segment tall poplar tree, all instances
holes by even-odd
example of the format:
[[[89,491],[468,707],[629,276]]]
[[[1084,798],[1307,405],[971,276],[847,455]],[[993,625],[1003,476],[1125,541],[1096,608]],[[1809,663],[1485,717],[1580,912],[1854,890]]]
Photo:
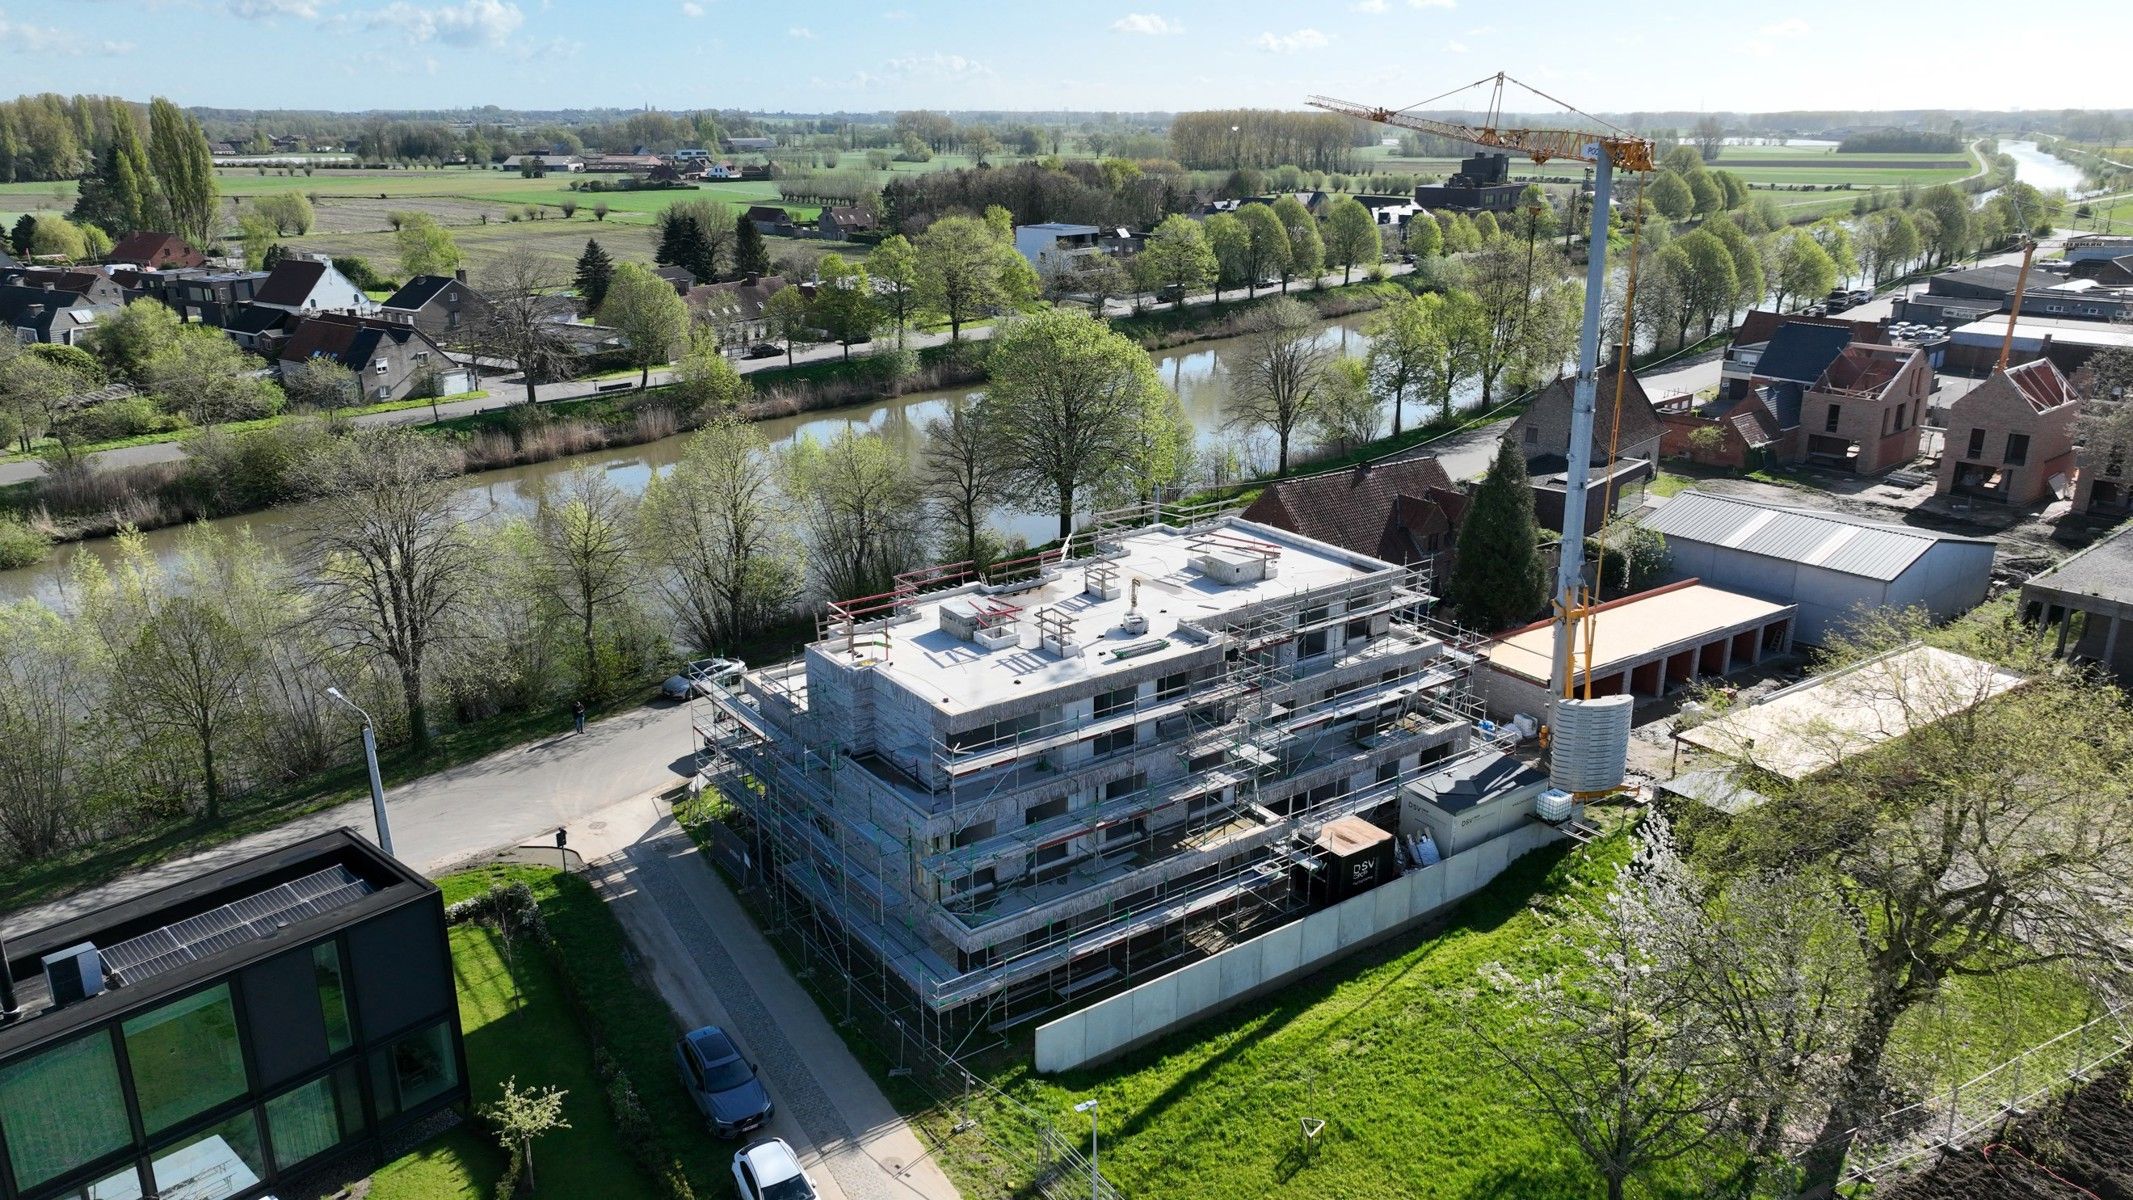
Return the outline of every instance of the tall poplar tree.
[[[198,247],[209,247],[217,228],[217,187],[209,147],[199,122],[160,96],[151,103],[148,157],[171,227],[169,231]]]

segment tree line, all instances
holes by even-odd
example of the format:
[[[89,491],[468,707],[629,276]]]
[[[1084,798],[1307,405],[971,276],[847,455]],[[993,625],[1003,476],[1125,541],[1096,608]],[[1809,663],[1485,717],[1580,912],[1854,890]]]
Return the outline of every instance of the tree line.
[[[1169,134],[1170,157],[1190,168],[1230,170],[1245,167],[1267,169],[1289,164],[1311,170],[1348,171],[1355,167],[1357,149],[1375,144],[1379,135],[1374,125],[1334,113],[1307,113],[1257,109],[1233,109],[1179,113],[1172,118]]]

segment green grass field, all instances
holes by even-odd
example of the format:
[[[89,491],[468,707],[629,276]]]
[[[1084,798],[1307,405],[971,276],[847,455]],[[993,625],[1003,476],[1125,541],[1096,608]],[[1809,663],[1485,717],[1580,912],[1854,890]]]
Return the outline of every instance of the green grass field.
[[[1564,951],[1546,936],[1566,906],[1596,894],[1628,855],[1628,838],[1618,835],[1586,848],[1559,847],[1530,854],[1456,912],[1440,932],[1365,952],[1267,998],[1220,1015],[1106,1067],[1046,1080],[1019,1066],[994,1079],[1008,1094],[1074,1128],[1073,1103],[1094,1096],[1100,1100],[1104,1170],[1130,1194],[1185,1200],[1453,1197],[1518,1197],[1522,1200],[1582,1200],[1602,1194],[1598,1179],[1534,1107],[1500,1061],[1474,1040],[1468,1021],[1496,1024],[1502,1015],[1465,1001],[1485,963],[1499,962],[1524,978],[1548,969]],[[1907,1078],[1959,1080],[2079,1022],[2087,1010],[2078,987],[2064,975],[2038,969],[1995,982],[1959,981],[1900,1025],[1891,1060]],[[1652,1198],[1706,1196],[1709,1180],[1731,1165],[1704,1158],[1658,1171],[1641,1193]],[[1300,1119],[1327,1121],[1319,1146],[1307,1159],[1301,1152]],[[973,1200],[1012,1193],[1011,1186],[988,1192],[966,1170],[957,1176]]]
[[[504,1080],[515,1077],[520,1088],[555,1086],[568,1091],[563,1113],[572,1128],[553,1133],[535,1143],[534,1166],[541,1190],[552,1195],[616,1197],[620,1200],[650,1200],[656,1194],[624,1151],[591,1065],[591,1044],[569,1008],[556,975],[536,947],[518,946],[509,955],[492,929],[464,923],[450,930],[450,943],[472,1093],[477,1105],[495,1101]],[[375,1200],[429,1200],[487,1195],[504,1165],[504,1155],[483,1132],[464,1124],[412,1154],[377,1171],[370,1194]],[[449,896],[458,900],[466,890],[454,878],[443,881]]]

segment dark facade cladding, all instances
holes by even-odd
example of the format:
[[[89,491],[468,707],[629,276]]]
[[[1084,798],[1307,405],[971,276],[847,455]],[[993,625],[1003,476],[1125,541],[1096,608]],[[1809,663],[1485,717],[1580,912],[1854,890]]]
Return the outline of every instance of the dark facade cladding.
[[[239,1200],[266,1195],[279,1181],[335,1151],[371,1145],[397,1128],[467,1099],[466,1069],[440,894],[434,886],[344,828],[47,928],[9,939],[6,964],[22,1016],[0,1029],[0,1200],[134,1200],[146,1196]],[[91,995],[54,1005],[85,982]],[[78,966],[83,945],[96,947],[86,971]]]

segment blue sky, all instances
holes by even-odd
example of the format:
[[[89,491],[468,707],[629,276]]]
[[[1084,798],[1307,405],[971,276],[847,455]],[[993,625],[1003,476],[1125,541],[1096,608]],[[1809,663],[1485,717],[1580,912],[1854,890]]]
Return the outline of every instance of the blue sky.
[[[2133,104],[2133,93],[2107,56],[2083,60],[2087,49],[2133,45],[2133,3],[2128,0],[1942,0],[1923,6],[1868,0],[1806,0],[1753,7],[1696,0],[1360,0],[1125,3],[906,0],[830,0],[776,5],[750,0],[65,0],[55,4],[0,0],[0,90],[107,93],[231,107],[369,108],[638,106],[808,111],[944,108],[1169,110],[1236,105],[1295,107],[1313,91],[1399,107],[1503,68],[1586,109],[1764,110],[1825,107],[2092,107]]]

